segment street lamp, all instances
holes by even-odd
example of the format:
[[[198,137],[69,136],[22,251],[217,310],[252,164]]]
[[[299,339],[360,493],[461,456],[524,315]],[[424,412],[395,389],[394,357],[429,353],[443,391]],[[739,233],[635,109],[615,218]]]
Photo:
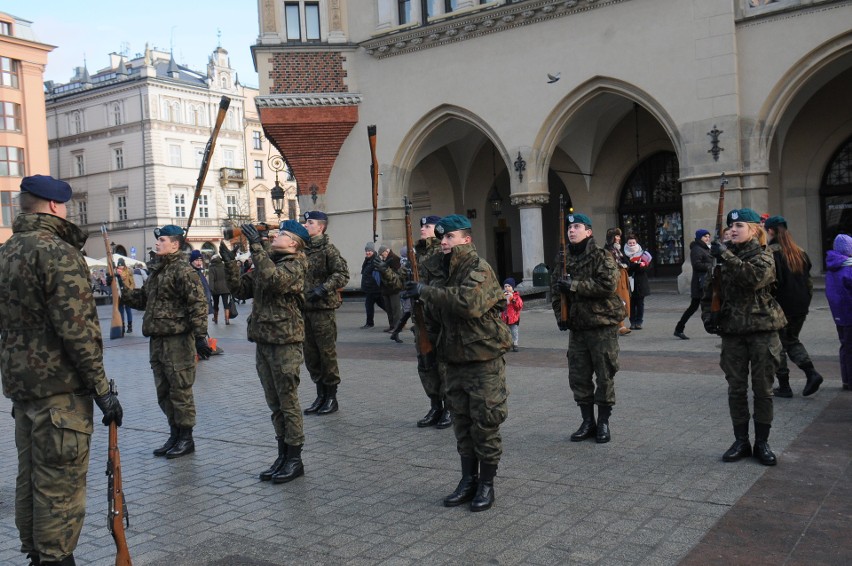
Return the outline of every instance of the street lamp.
[[[279,182],[279,172],[286,169],[286,163],[280,155],[273,155],[268,162],[270,167],[275,173],[275,183],[270,192],[270,194],[274,211],[279,221],[283,212],[285,201],[285,192]]]

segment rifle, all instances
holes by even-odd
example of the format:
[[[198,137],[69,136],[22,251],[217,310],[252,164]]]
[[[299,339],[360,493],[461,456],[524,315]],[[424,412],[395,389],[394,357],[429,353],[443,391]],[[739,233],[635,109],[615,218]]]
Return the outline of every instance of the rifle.
[[[433,347],[429,339],[425,324],[425,316],[422,303],[417,300],[413,300],[412,305],[412,311],[414,319],[414,324],[416,328],[416,348],[419,356],[425,357],[433,351]],[[411,279],[417,283],[420,279],[411,230],[411,220],[410,216],[412,205],[407,196],[404,199],[406,234],[406,245],[408,249],[408,257],[411,273]]]
[[[192,204],[185,231],[185,235],[187,235],[192,223],[197,205],[210,164],[210,160],[214,150],[217,136],[226,116],[230,102],[230,98],[223,95],[220,100],[218,112],[214,127],[205,149],[196,186]]]
[[[109,426],[109,436],[108,457],[106,473],[108,480],[108,528],[115,542],[117,552],[114,566],[132,566],[131,560],[125,534],[125,523],[129,529],[129,515],[127,509],[122,486],[120,458],[117,437],[117,426],[115,422],[111,422]],[[109,383],[111,393],[117,395],[117,389],[112,378]]]
[[[110,332],[110,339],[123,338],[123,323],[120,311],[120,289],[115,271],[106,224],[101,225],[101,231],[104,241],[108,266],[108,272],[112,279],[111,283],[112,301],[112,314]]]
[[[713,270],[711,283],[712,287],[711,308],[711,313],[719,313],[721,309],[721,296],[722,288],[721,266],[720,262],[716,259]],[[716,239],[720,240],[722,236],[724,217],[724,202],[725,186],[729,183],[723,171],[721,176],[720,185],[720,192],[718,202],[716,226]]]
[[[567,256],[566,233],[565,222],[564,195],[560,193],[559,212],[560,240],[560,252],[562,256],[562,271],[561,276],[563,279],[567,277]],[[560,322],[568,322],[569,312],[568,297],[566,293],[560,293]]]
[[[373,242],[376,242],[378,238],[377,227],[378,201],[378,162],[376,152],[376,125],[368,125],[368,138],[370,147],[371,157],[370,171],[372,186],[373,228]],[[411,251],[413,248],[409,248]]]

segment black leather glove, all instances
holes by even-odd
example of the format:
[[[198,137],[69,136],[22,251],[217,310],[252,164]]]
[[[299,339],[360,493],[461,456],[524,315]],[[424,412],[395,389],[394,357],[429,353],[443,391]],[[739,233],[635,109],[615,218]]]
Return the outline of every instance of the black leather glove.
[[[568,322],[559,320],[557,323],[558,327],[560,331],[567,331],[569,328]]]
[[[557,281],[557,287],[560,293],[564,293],[567,294],[571,292],[571,287],[573,280],[572,275],[567,275]]]
[[[97,405],[103,413],[102,424],[108,425],[113,422],[120,427],[122,423],[123,415],[123,410],[117,396],[113,393],[110,392],[101,396],[96,396],[94,399]]]
[[[418,365],[418,369],[425,371],[429,370],[437,366],[437,360],[434,348],[432,351],[425,355],[417,355]]]
[[[383,261],[377,254],[373,259],[373,268],[380,273],[384,273],[388,268],[387,262]]]
[[[111,286],[114,277],[108,273],[105,276],[105,280],[106,286]]]
[[[309,292],[308,301],[311,302],[315,302],[320,300],[324,298],[328,294],[326,290],[323,286],[320,285],[315,287]]]
[[[725,243],[719,240],[716,240],[711,243],[710,252],[713,257],[720,259],[723,253],[728,249]]]
[[[213,354],[213,350],[210,347],[205,337],[195,337],[195,345],[196,351],[200,359],[204,360],[208,359]]]
[[[242,234],[244,235],[250,244],[261,243],[261,236],[259,232],[254,225],[250,224],[242,224],[241,227]]]
[[[719,335],[721,331],[720,326],[718,322],[718,313],[710,313],[707,319],[703,321],[705,329],[708,333],[713,334]]]
[[[401,298],[408,298],[415,299],[419,298],[425,286],[425,285],[419,282],[410,281],[405,284],[405,290],[401,294]]]
[[[220,242],[219,249],[219,254],[223,261],[226,262],[235,261],[236,257],[233,251],[229,249],[225,246],[224,242]]]

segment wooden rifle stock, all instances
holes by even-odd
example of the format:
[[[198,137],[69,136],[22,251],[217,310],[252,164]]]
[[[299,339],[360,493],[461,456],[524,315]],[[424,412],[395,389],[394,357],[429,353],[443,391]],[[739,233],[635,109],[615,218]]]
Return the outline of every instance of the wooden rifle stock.
[[[559,212],[560,240],[560,252],[562,256],[562,267],[561,278],[567,278],[567,256],[566,233],[565,220],[564,199],[564,195],[560,194]],[[560,293],[560,321],[564,323],[568,322],[569,314],[569,310],[568,297],[566,293]]]
[[[368,125],[368,139],[370,148],[371,158],[370,171],[372,187],[373,226],[373,242],[376,242],[378,238],[377,227],[378,201],[378,163],[376,151],[376,125]]]
[[[122,484],[120,457],[117,436],[117,424],[113,421],[109,426],[109,434],[108,457],[106,473],[108,480],[108,527],[116,546],[115,566],[132,566],[132,563],[126,539],[125,522],[129,529],[129,519]],[[110,393],[117,394],[114,380],[110,380]]]
[[[720,262],[716,259],[712,274],[711,289],[712,293],[711,300],[711,313],[719,313],[721,309],[721,298],[722,286],[721,267]],[[724,205],[725,187],[729,183],[723,171],[720,182],[720,192],[718,201],[716,225],[716,239],[721,241],[724,219]]]
[[[118,282],[118,276],[115,271],[108,233],[105,224],[102,224],[101,230],[104,241],[108,266],[108,272],[112,279],[111,283],[112,301],[112,312],[110,332],[110,339],[123,338],[123,324],[120,310],[120,288]]]
[[[414,324],[416,328],[416,348],[419,355],[425,356],[433,351],[433,347],[429,339],[425,324],[425,315],[422,303],[415,299],[412,299],[412,311],[414,319]],[[404,197],[405,218],[406,232],[406,245],[408,249],[408,258],[412,280],[416,282],[420,280],[417,261],[413,241],[410,214],[412,205],[408,198]]]
[[[215,148],[215,143],[227,113],[231,99],[223,95],[220,100],[219,109],[214,127],[205,149],[204,155],[202,161],[193,199],[185,231],[185,235],[187,235],[192,223],[197,205],[210,164],[211,157]]]

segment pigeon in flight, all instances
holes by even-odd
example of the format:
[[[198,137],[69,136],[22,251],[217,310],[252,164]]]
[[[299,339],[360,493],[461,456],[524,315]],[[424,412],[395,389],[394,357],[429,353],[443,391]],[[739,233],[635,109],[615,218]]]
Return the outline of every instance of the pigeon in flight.
[[[562,72],[559,72],[555,74],[551,74],[549,73],[547,74],[548,80],[548,84],[556,83],[559,79],[560,81],[561,73]]]

